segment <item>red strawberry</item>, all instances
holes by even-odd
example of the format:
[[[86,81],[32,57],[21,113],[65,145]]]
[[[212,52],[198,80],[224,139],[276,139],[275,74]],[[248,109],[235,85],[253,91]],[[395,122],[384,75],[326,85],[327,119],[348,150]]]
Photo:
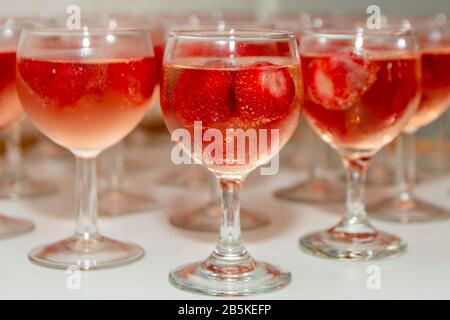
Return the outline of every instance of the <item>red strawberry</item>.
[[[18,66],[20,75],[26,84],[43,99],[49,100],[62,107],[73,104],[79,100],[84,93],[87,87],[91,66],[85,64],[62,62],[58,62],[36,61],[25,59],[20,61]]]
[[[155,62],[155,58],[145,58],[138,60],[133,60],[128,62],[112,63],[108,65],[104,64],[104,68],[107,73],[109,86],[120,93],[131,103],[135,105],[140,105],[151,97],[157,79]],[[93,92],[103,85],[101,83],[95,83],[93,78],[88,89]],[[98,75],[95,76],[101,79],[102,69],[101,63],[98,67]]]
[[[233,90],[233,80],[232,71],[222,68],[227,65],[217,60],[217,62],[210,62],[206,65],[207,69],[203,67],[202,69],[184,69],[181,74],[178,80],[174,90],[173,104],[176,108],[175,112],[179,115],[182,121],[188,126],[193,126],[194,121],[202,121],[203,128],[218,128],[223,126],[233,115],[235,108],[235,104]]]
[[[154,59],[152,58],[145,58],[137,61],[110,63],[94,63],[60,62],[36,61],[25,59],[20,61],[18,66],[20,75],[30,88],[43,99],[50,101],[59,106],[64,107],[75,104],[81,97],[87,94],[101,97],[108,86],[118,92],[132,104],[140,105],[151,96],[156,81]]]
[[[371,86],[375,82],[378,69],[376,65],[368,61],[361,56],[351,53],[339,53],[328,56],[315,58],[306,57],[302,57],[303,72],[305,89],[306,94],[313,102],[331,110],[345,110],[353,106]]]
[[[287,68],[278,66],[268,62],[259,62],[237,71],[234,84],[235,86],[236,108],[239,113],[239,117],[244,123],[249,122],[253,126],[258,126],[281,118],[289,114],[296,94],[295,82],[289,73]]]

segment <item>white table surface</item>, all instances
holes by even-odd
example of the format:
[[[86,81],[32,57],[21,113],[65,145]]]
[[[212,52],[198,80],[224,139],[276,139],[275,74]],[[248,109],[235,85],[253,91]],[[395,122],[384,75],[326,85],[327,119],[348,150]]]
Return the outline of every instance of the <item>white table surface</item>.
[[[170,145],[156,149],[149,147],[133,147],[127,154],[140,161],[148,163],[149,169],[144,172],[131,172],[127,177],[126,184],[142,191],[150,192],[160,203],[158,209],[114,218],[100,218],[100,230],[104,235],[137,243],[145,249],[147,255],[138,262],[116,268],[81,273],[81,289],[69,290],[66,283],[69,275],[65,271],[43,268],[28,261],[27,254],[33,247],[69,236],[74,231],[73,198],[73,161],[68,160],[27,157],[27,168],[32,176],[48,178],[60,188],[58,194],[24,201],[0,201],[0,211],[13,216],[31,218],[37,226],[33,232],[17,237],[0,241],[1,262],[0,267],[0,299],[198,299],[204,297],[183,292],[172,287],[167,281],[168,271],[177,266],[196,260],[204,259],[212,249],[217,235],[182,230],[169,225],[168,218],[170,213],[197,207],[207,200],[207,190],[191,190],[157,185],[154,181],[158,176],[172,169],[168,164],[170,160]],[[273,224],[262,229],[244,232],[244,239],[248,249],[255,258],[277,264],[292,272],[293,280],[288,287],[273,293],[254,297],[260,299],[431,299],[450,298],[450,220],[442,222],[412,225],[400,225],[375,221],[375,225],[381,229],[397,234],[407,240],[410,250],[404,255],[395,259],[365,263],[337,262],[312,257],[299,250],[298,237],[315,230],[329,227],[338,221],[344,205],[322,206],[287,202],[275,199],[272,194],[275,189],[288,185],[305,175],[301,171],[282,169],[277,176],[251,176],[243,189],[242,202],[244,206],[269,215]],[[450,209],[450,175],[417,186],[417,193],[425,199]],[[381,288],[377,290],[367,288],[367,266],[377,264],[381,273]],[[375,199],[387,191],[386,187],[372,187],[367,190],[368,198]]]

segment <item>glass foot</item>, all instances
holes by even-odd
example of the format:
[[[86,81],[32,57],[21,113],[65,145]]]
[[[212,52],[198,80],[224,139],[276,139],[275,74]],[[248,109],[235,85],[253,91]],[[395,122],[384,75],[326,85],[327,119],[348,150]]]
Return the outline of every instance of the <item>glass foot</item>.
[[[262,293],[266,293],[283,288],[289,284],[291,280],[291,274],[283,271],[269,264],[260,262],[253,262],[251,267],[236,265],[231,266],[229,270],[216,270],[206,262],[201,263],[199,262],[183,266],[171,272],[169,276],[170,283],[175,287],[189,292],[213,296],[243,296]]]
[[[160,184],[171,186],[181,187],[186,188],[199,189],[205,186],[209,185],[210,177],[208,171],[201,168],[191,166],[186,170],[175,170],[159,178],[157,181]]]
[[[368,209],[370,213],[371,218],[393,222],[408,224],[409,223],[416,223],[436,221],[444,220],[450,218],[450,210],[436,206],[421,200],[415,197],[411,197],[407,200],[403,200],[399,197],[388,199],[378,204],[372,206]]]
[[[0,215],[0,238],[6,238],[11,237],[25,233],[30,231],[34,229],[34,225],[31,221],[24,219],[20,219],[9,217],[4,215]]]
[[[0,178],[0,198],[7,199],[13,199],[33,197],[51,194],[57,191],[56,187],[49,183],[44,181],[38,180],[34,180],[26,176],[19,179],[15,179],[8,177],[4,177]]]
[[[300,245],[301,249],[310,254],[324,258],[349,261],[365,261],[377,259],[391,258],[400,255],[406,251],[407,245],[403,240],[393,235],[383,232],[376,231],[372,233],[351,233],[341,232],[336,228],[331,229],[310,234],[300,239]]]
[[[156,200],[146,195],[130,192],[123,190],[110,189],[104,191],[99,194],[98,202],[99,210],[99,215],[104,216],[119,216],[127,214],[141,212],[150,209],[154,208],[156,205]]]
[[[180,228],[198,231],[218,232],[220,229],[220,223],[222,215],[220,207],[210,202],[209,204],[193,211],[183,212],[171,216],[170,221],[174,225]],[[241,224],[241,228],[245,230],[254,229],[266,226],[270,224],[270,219],[264,215],[252,212],[242,208],[240,214]]]
[[[285,200],[295,201],[302,202],[339,202],[345,200],[345,194],[344,187],[337,185],[331,181],[326,179],[318,178],[314,178],[316,179],[306,181],[287,188],[276,191],[275,194],[276,197]]]
[[[82,270],[89,270],[107,268],[118,266],[130,263],[143,257],[145,251],[140,247],[133,244],[118,241],[99,235],[88,240],[83,238],[74,236],[49,245],[41,246],[36,248],[29,253],[29,259],[35,263],[47,267],[61,269],[66,269],[71,266],[77,266]]]

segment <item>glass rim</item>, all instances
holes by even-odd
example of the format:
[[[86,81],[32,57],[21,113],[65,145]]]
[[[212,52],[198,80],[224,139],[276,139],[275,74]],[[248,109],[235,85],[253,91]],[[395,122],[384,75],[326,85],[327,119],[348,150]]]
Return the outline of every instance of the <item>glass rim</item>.
[[[274,28],[274,23],[270,22],[264,22],[260,21],[254,22],[228,22],[221,20],[223,21],[211,22],[201,22],[198,24],[181,23],[177,23],[171,24],[169,23],[164,27],[169,30],[168,33],[175,31],[189,31],[214,30],[218,31],[234,29],[263,29],[272,30],[269,28]]]
[[[415,37],[417,33],[416,29],[414,27],[410,28],[388,27],[383,27],[380,29],[370,29],[361,27],[350,27],[322,28],[313,28],[307,29],[302,36],[302,38],[325,37],[331,39],[342,40],[353,39],[358,37],[369,38],[377,38],[382,37],[387,38],[410,37]]]
[[[139,34],[148,35],[148,28],[142,27],[120,27],[110,28],[106,26],[95,26],[91,27],[87,26],[84,26],[79,29],[69,29],[66,27],[26,27],[22,29],[22,34],[29,34],[39,36],[84,36],[84,37],[93,35],[96,36],[119,35],[134,35]]]
[[[400,25],[409,23],[414,29],[419,30],[425,28],[450,28],[450,20],[444,19],[446,20],[440,20],[435,16],[419,15],[417,16],[397,16],[387,17],[387,23],[388,27],[391,24]]]
[[[0,28],[21,28],[30,27],[28,28],[35,27],[33,26],[40,27],[38,26],[44,27],[45,22],[44,19],[38,18],[40,17],[30,16],[22,16],[18,16],[4,17],[0,17]]]
[[[0,24],[0,29],[1,31],[10,30],[16,32],[20,32],[24,30],[26,28],[32,28],[33,26],[23,24],[19,24],[13,23],[15,24]]]
[[[169,38],[203,41],[284,41],[295,40],[295,33],[290,31],[259,28],[229,28],[227,27],[223,30],[211,29],[211,28],[199,30],[192,29],[176,30],[169,31]]]

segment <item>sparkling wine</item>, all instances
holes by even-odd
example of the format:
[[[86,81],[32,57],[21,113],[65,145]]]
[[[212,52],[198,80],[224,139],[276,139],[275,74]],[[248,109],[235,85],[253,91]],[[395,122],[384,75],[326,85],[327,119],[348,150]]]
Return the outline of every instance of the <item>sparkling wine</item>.
[[[92,61],[60,61],[32,59],[25,58],[18,61],[18,91],[27,114],[38,128],[57,143],[72,150],[102,150],[117,142],[130,132],[142,118],[148,106],[156,80],[155,63],[153,58],[148,57],[139,59]]]
[[[324,140],[343,151],[350,151],[370,154],[389,142],[395,137],[415,110],[419,98],[418,65],[417,60],[414,56],[394,55],[384,55],[380,52],[369,53],[366,57],[352,52],[340,52],[331,54],[302,54],[301,59],[304,80],[305,102],[305,112],[309,121],[316,129]]]
[[[221,163],[212,160],[218,151],[205,155],[201,159],[194,154],[194,158],[217,170],[242,171],[249,170],[269,160],[285,143],[292,134],[298,122],[301,102],[301,85],[298,81],[299,65],[282,58],[274,58],[262,57],[257,60],[253,58],[235,58],[233,64],[215,59],[193,58],[181,59],[171,64],[165,65],[162,85],[161,104],[166,123],[170,132],[183,127],[193,136],[195,135],[194,122],[201,122],[201,132],[203,137],[208,129],[215,129],[223,135]],[[255,134],[253,142],[250,137],[243,153],[236,138],[230,138],[227,133],[239,129]],[[190,144],[183,144],[192,152],[195,143],[191,139]],[[203,150],[212,142],[204,140],[200,143]],[[234,156],[225,152],[229,146]],[[261,147],[265,149],[266,153],[260,154]],[[265,141],[261,132],[267,133]],[[255,150],[249,146],[254,142]]]
[[[405,131],[413,132],[422,127],[432,122],[445,112],[450,105],[450,49],[427,49],[422,52],[421,57],[422,79],[422,97],[418,109],[407,125]]]
[[[16,72],[16,53],[12,51],[0,52],[0,129],[14,122],[20,117],[22,110],[20,102],[17,95],[15,76]]]

